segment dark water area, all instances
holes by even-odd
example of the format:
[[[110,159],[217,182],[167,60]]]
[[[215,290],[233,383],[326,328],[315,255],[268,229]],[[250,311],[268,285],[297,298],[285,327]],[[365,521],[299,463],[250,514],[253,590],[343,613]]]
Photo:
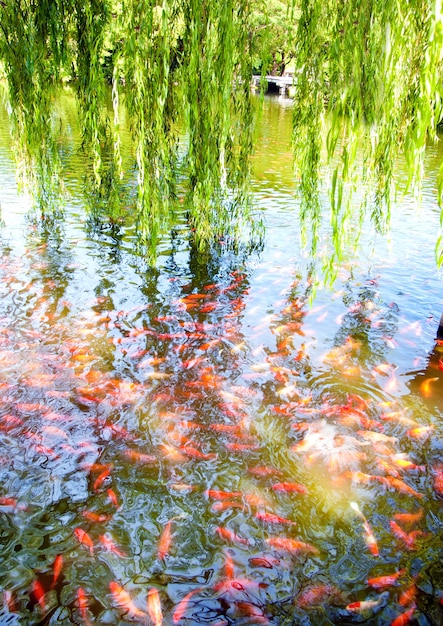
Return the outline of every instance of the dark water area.
[[[25,197],[17,193],[5,115],[1,119],[0,156],[0,254],[0,624],[117,625],[121,624],[244,625],[414,624],[435,626],[443,623],[443,348],[434,341],[443,304],[442,280],[435,267],[434,246],[440,224],[434,181],[442,156],[440,146],[428,148],[422,203],[407,194],[394,207],[389,240],[365,228],[360,249],[345,260],[333,289],[313,288],[309,255],[301,248],[290,151],[291,104],[278,98],[266,100],[254,164],[253,195],[266,223],[263,251],[235,254],[222,246],[203,258],[191,245],[184,216],[161,240],[154,268],[135,253],[133,225],[93,224],[82,196],[84,170],[70,98],[64,104],[66,186],[68,193],[62,219],[36,220]]]

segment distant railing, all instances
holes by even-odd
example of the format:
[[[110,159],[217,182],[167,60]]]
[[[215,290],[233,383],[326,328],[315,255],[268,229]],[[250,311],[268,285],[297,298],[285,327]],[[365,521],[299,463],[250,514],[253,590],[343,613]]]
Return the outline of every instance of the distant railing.
[[[274,85],[277,90],[278,90],[280,95],[290,95],[291,88],[294,84],[294,76],[280,76],[268,75],[262,78],[267,81],[269,90],[270,85]],[[252,86],[259,89],[262,79],[261,75],[253,75],[252,80]]]

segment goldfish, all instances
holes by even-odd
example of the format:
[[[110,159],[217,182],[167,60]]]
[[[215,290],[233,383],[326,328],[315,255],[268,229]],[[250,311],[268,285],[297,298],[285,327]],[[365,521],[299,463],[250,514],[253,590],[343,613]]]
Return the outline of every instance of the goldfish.
[[[301,608],[307,608],[313,606],[320,606],[326,602],[334,599],[339,600],[341,599],[341,593],[339,589],[330,584],[318,584],[318,585],[306,587],[295,599],[295,604]]]
[[[368,612],[373,612],[374,614],[377,610],[382,608],[386,605],[389,598],[389,592],[385,591],[379,595],[378,600],[368,600],[358,601],[351,603],[346,606],[346,610],[356,613],[360,614],[364,614]]]
[[[107,493],[108,497],[117,510],[118,508],[119,510],[120,506],[118,502],[117,496],[113,490],[111,489],[107,489]]]
[[[280,560],[275,558],[256,557],[252,557],[247,561],[251,567],[263,567],[268,569],[272,569],[275,565],[276,566],[280,565]]]
[[[298,483],[292,482],[282,482],[271,485],[273,490],[279,492],[294,493],[307,494],[308,492],[307,488],[303,485]]]
[[[285,524],[296,525],[296,522],[283,517],[281,517],[275,514],[262,512],[257,512],[255,515],[256,518],[262,521],[270,523],[281,523]]]
[[[418,498],[422,498],[425,496],[418,492],[401,480],[394,477],[387,477],[383,479],[385,483],[402,493],[413,496]]]
[[[225,509],[234,508],[245,510],[245,506],[241,503],[234,501],[230,501],[227,500],[223,501],[215,502],[211,507],[211,511],[214,512],[221,512],[227,510]]]
[[[157,459],[155,456],[141,453],[131,449],[126,449],[123,454],[129,460],[141,464],[153,464],[157,463]]]
[[[420,520],[423,516],[423,509],[420,509],[418,512],[414,513],[395,513],[393,518],[397,520],[404,523],[413,524]]]
[[[407,611],[401,614],[391,622],[390,626],[404,626],[409,623],[410,620],[414,612],[416,607],[415,602]]]
[[[196,448],[191,446],[180,446],[179,449],[183,451],[187,455],[194,458],[205,460],[209,460],[217,458],[217,453],[203,453]]]
[[[231,579],[235,578],[234,577],[235,571],[234,562],[231,555],[227,552],[225,555],[225,560],[224,569],[226,576],[226,578]]]
[[[83,517],[84,517],[89,521],[93,523],[101,523],[111,520],[111,515],[99,514],[92,511],[90,511],[86,510],[82,512]]]
[[[129,613],[131,617],[136,617],[141,619],[145,621],[147,617],[147,614],[139,609],[134,603],[131,598],[128,592],[116,582],[112,581],[109,585],[111,592],[115,602],[120,608],[125,609]]]
[[[171,528],[172,526],[172,520],[169,520],[165,526],[160,536],[157,552],[157,557],[161,560],[165,559],[169,552],[172,540]]]
[[[200,588],[192,590],[186,594],[178,604],[175,609],[173,613],[172,618],[174,624],[178,624],[182,619],[186,612],[189,603],[192,596],[200,590]]]
[[[384,575],[379,576],[370,578],[367,581],[368,584],[374,588],[381,588],[394,585],[398,579],[407,571],[403,568],[392,574]]]
[[[433,485],[434,490],[439,497],[443,497],[443,467],[438,467],[440,468],[434,468],[434,472]]]
[[[119,549],[112,538],[107,536],[108,535],[100,535],[99,538],[100,541],[106,550],[114,553],[119,556],[123,558],[126,558],[127,556],[124,552]]]
[[[276,468],[269,466],[256,466],[248,468],[248,472],[253,475],[259,477],[277,476],[281,476],[282,472]]]
[[[54,560],[53,569],[53,580],[51,584],[51,589],[54,588],[60,576],[62,568],[63,568],[63,556],[59,553]]]
[[[148,613],[151,620],[154,626],[161,626],[163,622],[163,616],[162,614],[160,596],[158,590],[153,587],[148,590],[147,599]]]
[[[93,556],[94,552],[94,548],[93,543],[91,538],[83,529],[79,528],[75,528],[74,530],[74,534],[80,543],[86,547],[89,551],[91,556]]]
[[[417,536],[425,534],[422,531],[414,531],[410,533],[405,532],[394,520],[391,520],[390,523],[391,532],[395,535],[394,536],[403,541],[407,548],[411,550],[416,549],[415,541]]]
[[[111,469],[112,468],[108,467],[102,471],[96,479],[93,484],[93,490],[96,491],[100,488],[106,478],[110,475]]]
[[[39,605],[42,613],[46,613],[46,607],[45,592],[42,585],[38,580],[34,580],[32,584],[32,595],[35,600]]]
[[[203,493],[209,497],[212,498],[220,500],[229,500],[232,498],[239,497],[243,496],[241,492],[227,492],[218,490],[214,490],[208,489],[210,490],[205,490]]]
[[[402,607],[408,606],[414,602],[418,591],[418,589],[415,583],[412,583],[400,596],[398,602]]]
[[[425,380],[420,386],[420,391],[423,396],[427,398],[431,397],[432,393],[431,384],[439,380],[439,377],[433,377]]]
[[[232,531],[226,528],[221,527],[217,527],[215,530],[220,537],[226,540],[231,541],[235,543],[239,543],[243,545],[250,545],[250,539],[242,537],[238,535]]]
[[[88,603],[86,595],[84,589],[80,587],[77,590],[77,604],[82,618],[87,626],[90,624],[88,617]]]
[[[319,550],[315,547],[310,544],[290,538],[286,537],[270,537],[266,539],[266,543],[271,546],[275,548],[297,553],[301,552],[306,553],[311,553],[315,555],[319,555]]]

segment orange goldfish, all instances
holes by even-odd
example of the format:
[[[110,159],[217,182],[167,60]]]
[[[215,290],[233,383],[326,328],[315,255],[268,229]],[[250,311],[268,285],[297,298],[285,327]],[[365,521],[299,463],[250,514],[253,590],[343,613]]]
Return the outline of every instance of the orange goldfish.
[[[116,604],[121,608],[126,610],[132,617],[136,617],[146,621],[147,614],[139,609],[134,603],[131,598],[128,592],[116,582],[112,581],[109,585],[113,597]]]
[[[403,568],[392,574],[373,577],[368,579],[367,583],[374,588],[381,588],[394,585],[396,583],[397,579],[401,577],[407,570]]]
[[[39,605],[42,613],[46,613],[46,606],[45,593],[42,584],[38,580],[34,580],[32,584],[32,594],[35,600]]]
[[[266,543],[271,546],[275,548],[286,550],[286,551],[298,553],[299,552],[307,553],[311,553],[315,555],[319,555],[319,550],[315,547],[310,544],[290,538],[286,537],[271,537],[266,539]]]
[[[53,571],[53,580],[51,585],[51,589],[54,588],[60,576],[63,565],[63,556],[59,553],[54,560]]]
[[[394,518],[398,521],[405,523],[411,524],[415,523],[420,520],[423,516],[423,509],[421,509],[416,513],[398,513],[394,514]]]
[[[407,611],[401,614],[391,622],[390,626],[404,626],[408,624],[414,612],[416,607],[415,602]]]
[[[194,589],[184,596],[178,604],[175,609],[173,613],[172,619],[174,624],[178,624],[182,619],[185,614],[187,608],[190,600],[192,596],[201,589]]]
[[[272,490],[279,492],[294,493],[307,494],[308,492],[307,488],[303,485],[298,483],[292,482],[283,482],[272,485]]]
[[[90,622],[88,618],[88,603],[86,595],[84,589],[80,587],[77,591],[77,604],[82,618],[87,626],[89,626]]]
[[[151,620],[154,626],[161,626],[163,622],[163,617],[161,607],[160,595],[157,589],[152,587],[148,590],[147,599],[148,613]]]
[[[100,535],[99,538],[100,541],[106,550],[114,553],[119,556],[123,558],[126,558],[127,556],[124,552],[119,549],[112,538],[107,536],[108,535]]]
[[[238,535],[232,531],[226,528],[221,527],[217,527],[215,530],[220,537],[226,540],[231,541],[235,543],[239,543],[243,545],[250,545],[250,540],[246,538],[242,537]]]
[[[169,520],[165,526],[160,536],[157,553],[158,558],[161,560],[165,559],[169,552],[172,540],[171,525],[172,527],[172,520]]]
[[[285,524],[296,525],[296,522],[283,517],[281,517],[275,514],[262,512],[257,512],[255,515],[256,518],[262,521],[270,523],[281,523]]]
[[[86,547],[89,551],[91,556],[93,556],[94,552],[94,550],[93,543],[91,538],[83,529],[79,528],[75,528],[74,530],[74,534],[80,543]]]

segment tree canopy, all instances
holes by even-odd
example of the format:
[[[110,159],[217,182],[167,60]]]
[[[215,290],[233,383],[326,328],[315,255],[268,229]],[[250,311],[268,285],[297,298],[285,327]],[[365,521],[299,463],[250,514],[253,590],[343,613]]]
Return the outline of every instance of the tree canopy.
[[[443,19],[440,0],[295,0],[266,2],[257,0],[4,0],[0,3],[0,54],[8,89],[8,101],[19,172],[33,187],[39,207],[48,210],[60,184],[60,156],[57,142],[56,91],[67,80],[75,86],[83,132],[83,149],[92,166],[90,185],[112,219],[119,213],[119,182],[124,175],[120,150],[121,101],[130,121],[137,175],[136,211],[141,239],[154,246],[159,229],[171,218],[179,193],[184,193],[191,228],[201,249],[223,233],[235,238],[244,226],[255,222],[247,191],[250,155],[253,150],[256,113],[250,87],[253,69],[282,71],[286,59],[294,57],[295,87],[292,142],[304,224],[311,229],[314,250],[321,221],[319,189],[324,152],[331,167],[330,216],[336,257],[354,234],[349,227],[352,193],[358,185],[366,190],[366,206],[377,228],[384,229],[389,220],[390,200],[394,185],[394,162],[403,151],[409,167],[409,185],[420,185],[426,141],[435,140],[442,110]],[[437,263],[443,262],[442,238],[437,238]],[[185,148],[179,149],[179,138],[185,137]],[[438,182],[440,198],[443,175]]]

